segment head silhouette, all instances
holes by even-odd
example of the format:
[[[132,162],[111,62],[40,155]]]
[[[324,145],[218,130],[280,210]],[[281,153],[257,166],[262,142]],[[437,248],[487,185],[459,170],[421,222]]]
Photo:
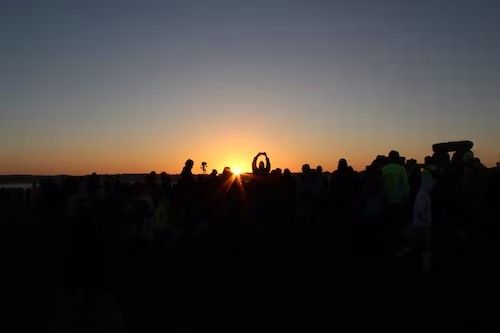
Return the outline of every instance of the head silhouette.
[[[309,164],[304,164],[302,167],[302,171],[304,174],[309,173],[310,173],[311,169]]]
[[[468,151],[464,153],[462,157],[464,163],[471,163],[473,161],[474,157],[473,153],[472,151]]]
[[[399,163],[400,157],[399,152],[393,150],[389,153],[388,160],[389,158],[389,163]]]
[[[170,182],[170,179],[166,172],[162,171],[164,172],[161,172],[160,177],[161,182],[168,182],[166,181]]]
[[[417,166],[417,161],[414,159],[410,159],[406,160],[406,165],[409,167],[413,167]]]
[[[265,166],[264,162],[262,161],[260,161],[259,164],[259,168],[260,170],[264,170]]]
[[[192,169],[194,164],[193,160],[189,159],[185,162],[185,167],[188,169]]]
[[[346,170],[348,166],[348,164],[346,160],[347,159],[341,158],[338,162],[338,170]]]
[[[433,163],[442,167],[447,167],[449,163],[450,159],[448,152],[442,151],[438,151],[433,154]]]
[[[230,167],[224,167],[224,168],[221,175],[222,179],[229,179],[232,175],[232,171],[231,173]]]
[[[282,174],[282,170],[283,169],[277,168],[271,171],[271,175],[277,176],[281,176]]]
[[[156,181],[157,175],[155,171],[152,171],[145,177],[146,183],[152,184],[156,183]]]

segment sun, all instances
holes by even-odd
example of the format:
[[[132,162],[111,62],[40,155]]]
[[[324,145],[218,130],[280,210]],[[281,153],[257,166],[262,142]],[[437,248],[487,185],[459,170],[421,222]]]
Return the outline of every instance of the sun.
[[[241,173],[241,168],[239,167],[234,167],[233,172],[235,175],[240,175]]]

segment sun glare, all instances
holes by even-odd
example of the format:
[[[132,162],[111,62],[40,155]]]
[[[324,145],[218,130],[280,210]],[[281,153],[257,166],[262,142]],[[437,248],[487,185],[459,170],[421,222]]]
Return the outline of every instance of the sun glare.
[[[241,168],[238,167],[234,167],[233,172],[235,175],[240,175],[241,173]]]

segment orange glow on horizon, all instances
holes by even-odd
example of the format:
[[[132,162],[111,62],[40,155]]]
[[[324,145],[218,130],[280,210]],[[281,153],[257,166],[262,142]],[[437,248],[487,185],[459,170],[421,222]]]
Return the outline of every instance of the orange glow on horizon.
[[[260,151],[266,151],[270,159],[272,169],[287,168],[294,172],[300,172],[303,164],[308,163],[313,169],[320,164],[324,171],[335,171],[339,158],[346,158],[349,164],[357,171],[362,171],[379,154],[386,154],[392,149],[398,149],[401,155],[421,162],[426,155],[432,154],[431,143],[444,140],[433,139],[422,143],[410,143],[394,147],[382,140],[372,140],[365,145],[358,146],[357,141],[347,138],[343,141],[332,140],[332,144],[320,143],[311,139],[299,137],[287,137],[287,133],[280,133],[275,137],[283,137],[287,140],[276,140],[265,132],[238,130],[228,130],[226,134],[217,128],[209,133],[205,128],[200,133],[196,133],[188,137],[180,144],[168,141],[165,137],[155,137],[153,141],[134,141],[121,145],[98,145],[89,138],[88,145],[75,145],[62,142],[60,146],[42,147],[37,149],[13,150],[9,151],[0,158],[0,174],[69,175],[85,175],[94,172],[102,174],[144,173],[165,171],[170,174],[179,174],[187,158],[194,161],[193,173],[201,172],[200,168],[202,161],[208,162],[206,172],[210,173],[214,168],[220,173],[228,165],[234,174],[251,173],[252,158]],[[493,166],[497,158],[478,143],[473,150],[486,166]]]

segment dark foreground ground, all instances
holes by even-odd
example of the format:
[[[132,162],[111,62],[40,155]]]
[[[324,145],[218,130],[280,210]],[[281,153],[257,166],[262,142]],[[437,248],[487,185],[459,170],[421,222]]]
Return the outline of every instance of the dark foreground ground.
[[[199,183],[164,187],[158,182],[127,185],[115,183],[109,189],[104,178],[93,184],[89,179],[56,184],[42,183],[34,190],[0,189],[2,220],[1,240],[2,322],[21,328],[34,324],[41,331],[68,332],[121,332],[174,331],[187,332],[211,329],[238,331],[322,331],[348,327],[352,330],[379,329],[398,331],[415,330],[492,330],[498,311],[498,209],[498,170],[491,170],[475,220],[455,202],[435,201],[447,205],[441,227],[432,229],[432,264],[429,273],[422,268],[421,252],[407,226],[394,234],[386,223],[390,216],[382,215],[367,223],[359,214],[361,208],[353,204],[351,209],[341,206],[330,191],[303,196],[305,184],[295,179],[291,188],[285,183],[267,185],[231,183],[223,192],[224,183]],[[411,221],[408,210],[402,219]],[[357,196],[362,196],[362,181]]]

